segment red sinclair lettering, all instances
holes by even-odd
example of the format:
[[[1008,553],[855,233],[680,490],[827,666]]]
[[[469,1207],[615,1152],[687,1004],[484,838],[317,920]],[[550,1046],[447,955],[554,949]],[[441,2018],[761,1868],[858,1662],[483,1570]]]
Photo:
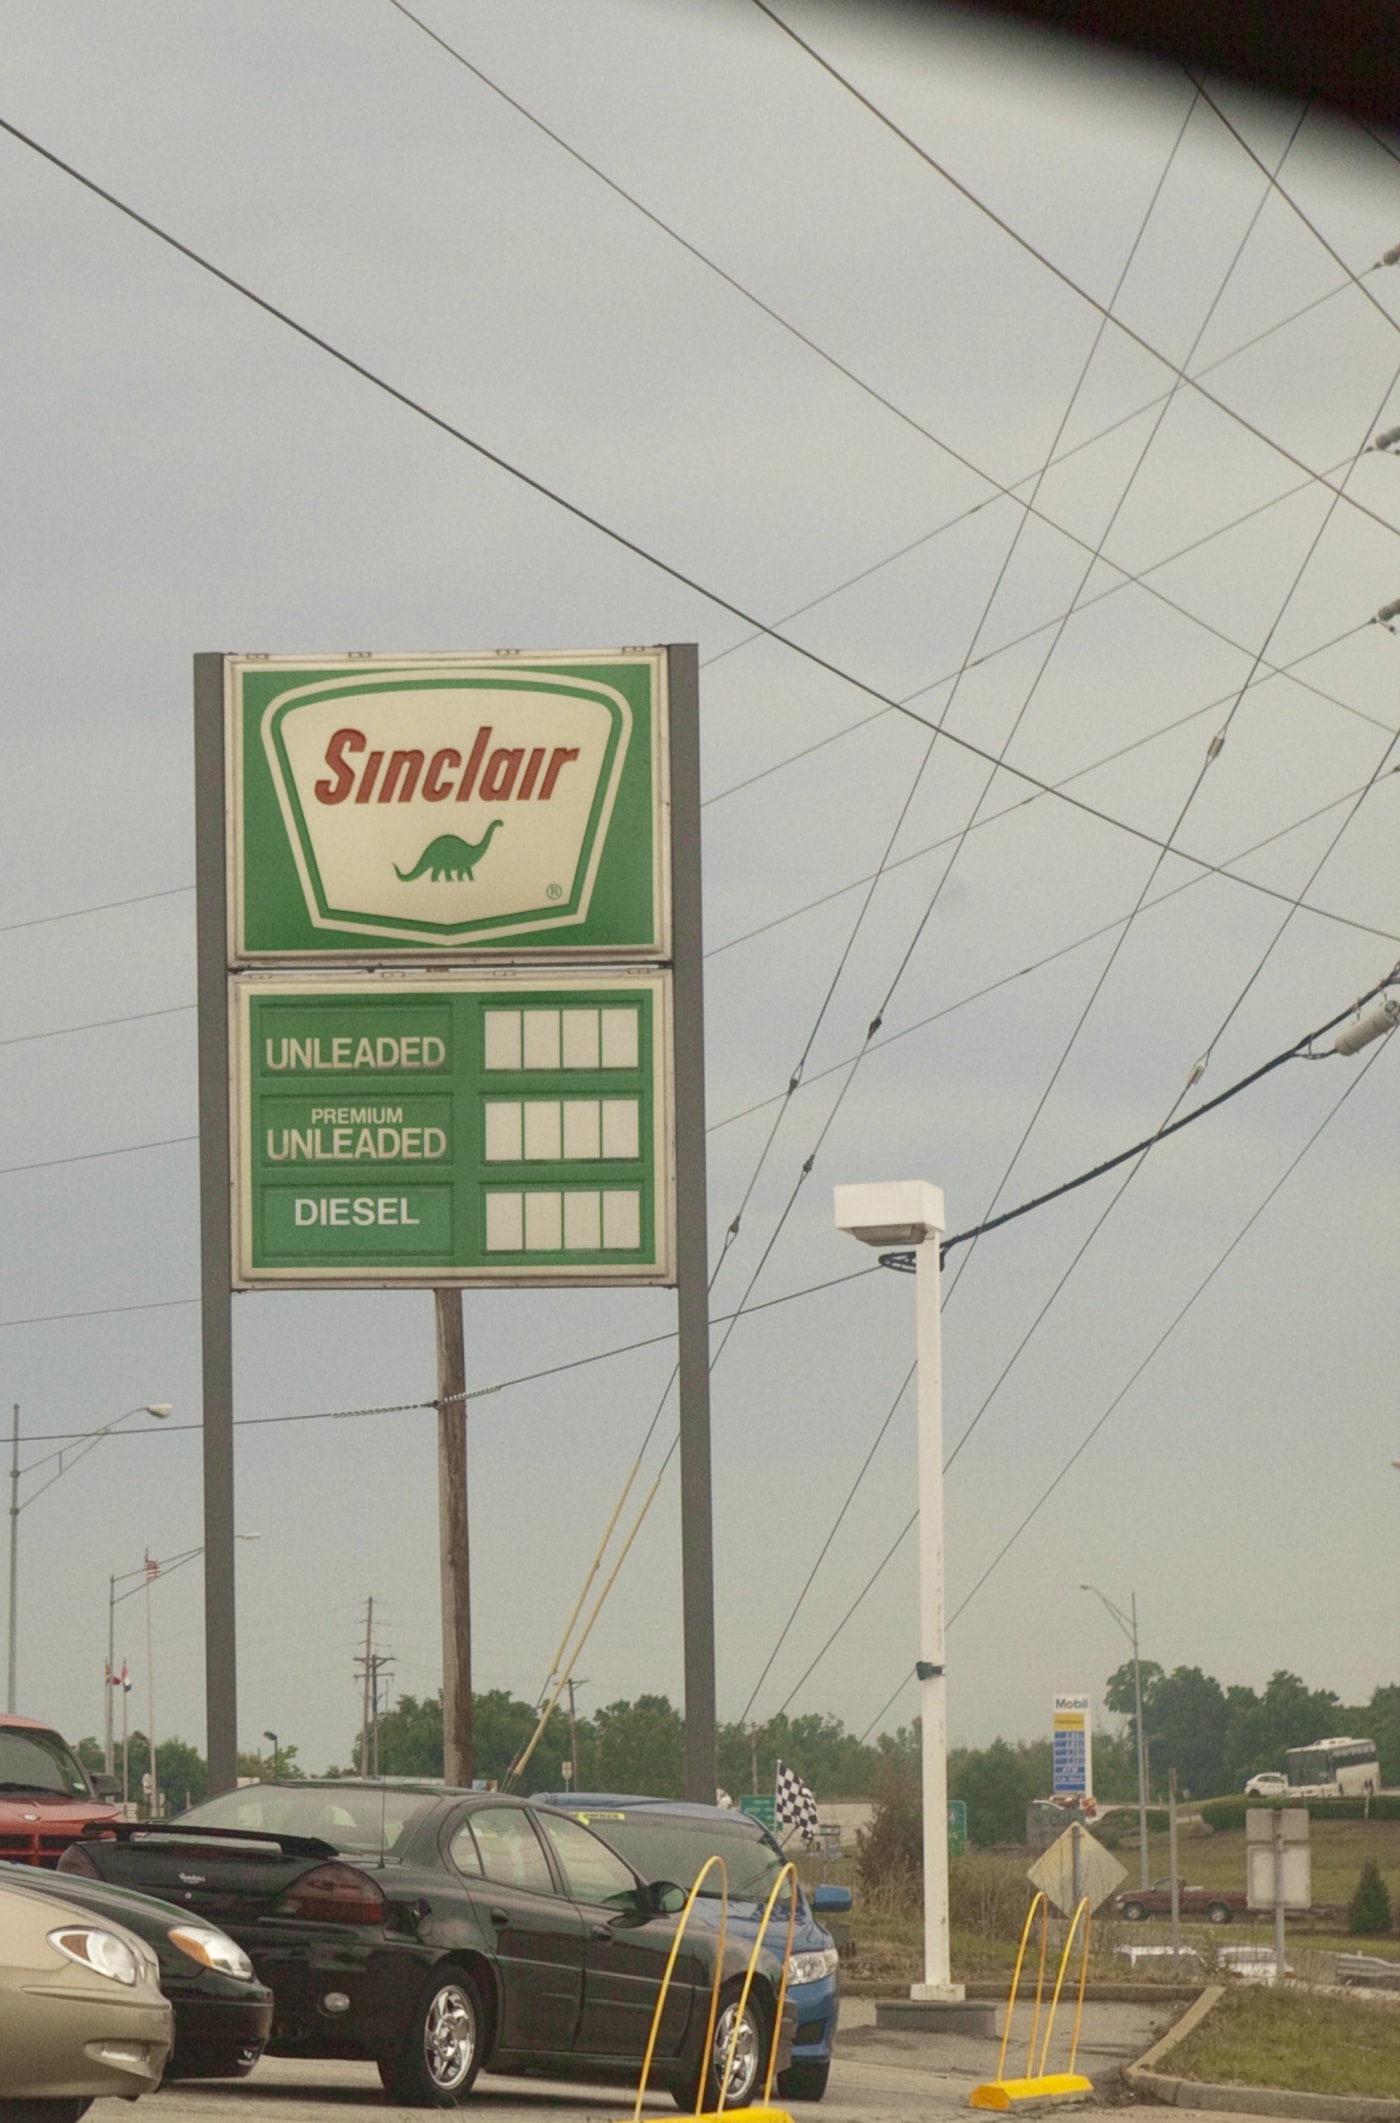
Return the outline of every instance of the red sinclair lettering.
[[[378,802],[386,803],[392,800],[402,775],[402,791],[399,801],[411,800],[424,764],[423,751],[415,750],[398,750],[392,753],[384,780],[378,795]]]
[[[457,802],[467,802],[471,797],[479,769],[492,733],[489,726],[480,726],[477,732],[457,794]]]
[[[461,755],[456,750],[448,748],[439,751],[434,754],[423,782],[422,793],[426,800],[434,803],[446,800],[452,794],[451,783],[444,783],[439,779],[440,773],[461,767]]]
[[[362,751],[367,743],[363,732],[353,729],[343,729],[336,732],[330,741],[325,756],[325,762],[335,775],[334,781],[319,781],[315,784],[314,793],[320,803],[330,805],[342,803],[349,794],[354,781],[354,770],[345,759],[345,753]]]
[[[338,729],[330,739],[323,759],[330,775],[313,783],[314,797],[325,806],[339,805],[352,796],[356,805],[367,805],[372,801],[409,803],[419,794],[430,803],[469,801],[475,792],[484,802],[550,800],[563,767],[580,759],[580,747],[554,747],[545,765],[546,748],[498,748],[488,752],[493,729],[480,725],[463,769],[461,753],[449,747],[434,752],[424,773],[425,752],[414,747],[392,751],[381,783],[386,754],[381,749],[366,752],[366,733],[354,728]],[[453,778],[459,768],[462,772],[454,793]],[[353,755],[366,754],[362,762]]]

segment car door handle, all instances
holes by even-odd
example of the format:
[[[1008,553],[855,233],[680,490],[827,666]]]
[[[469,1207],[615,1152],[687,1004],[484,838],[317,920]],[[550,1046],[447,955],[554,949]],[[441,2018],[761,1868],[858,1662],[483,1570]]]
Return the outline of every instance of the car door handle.
[[[610,1940],[613,1936],[613,1931],[611,1926],[605,1923],[595,1923],[591,1929],[591,1936],[597,1940]]]
[[[496,1928],[504,1928],[510,1924],[510,1913],[504,1908],[497,1906],[489,1909],[489,1919]]]

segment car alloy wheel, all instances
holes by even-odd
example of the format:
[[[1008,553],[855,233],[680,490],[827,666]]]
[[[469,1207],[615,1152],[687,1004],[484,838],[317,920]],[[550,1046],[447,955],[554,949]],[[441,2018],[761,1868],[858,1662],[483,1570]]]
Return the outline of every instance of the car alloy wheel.
[[[724,2098],[725,2108],[740,2107],[750,2104],[767,2062],[766,2032],[761,2012],[752,1994],[745,2004],[736,2039],[735,2028],[738,2005],[737,1997],[723,2006],[718,2016],[707,2083],[707,2106],[718,2106],[720,2085],[732,2042],[734,2047]]]
[[[484,2018],[477,1985],[465,1970],[454,1969],[435,1977],[424,1991],[399,2050],[379,2063],[381,2081],[392,2098],[406,2105],[422,2107],[452,2107],[466,2097],[480,2064]]]
[[[435,1991],[424,2017],[423,2048],[427,2072],[434,2085],[444,2093],[455,2093],[460,2089],[470,2073],[476,2050],[476,2018],[471,2001],[462,1987],[456,1984],[448,1984]]]

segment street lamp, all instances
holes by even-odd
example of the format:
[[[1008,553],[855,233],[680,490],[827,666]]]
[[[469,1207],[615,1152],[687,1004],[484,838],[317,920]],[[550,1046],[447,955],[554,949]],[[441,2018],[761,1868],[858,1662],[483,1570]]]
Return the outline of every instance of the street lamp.
[[[154,1669],[150,1587],[156,1577],[169,1574],[204,1555],[206,1548],[202,1545],[163,1561],[153,1558],[147,1552],[142,1565],[130,1571],[109,1576],[109,1613],[108,1656],[109,1693],[114,1667],[114,1606],[144,1588],[146,1613],[149,1771],[152,1819],[158,1816],[159,1799],[154,1722]],[[124,1718],[123,1757],[123,1806],[129,1803],[128,1761]],[[235,1533],[235,1540],[256,1541],[262,1537],[259,1532]],[[121,1594],[115,1592],[116,1585],[133,1578],[141,1581]]]
[[[277,1733],[270,1730],[264,1730],[262,1737],[272,1742],[273,1752],[273,1779],[274,1783],[278,1781],[280,1776],[280,1765],[279,1742]]]
[[[1135,1592],[1131,1595],[1130,1616],[1126,1614],[1096,1586],[1081,1583],[1079,1589],[1094,1593],[1131,1643],[1134,1679],[1140,1858],[1140,1884],[1145,1891],[1150,1885],[1147,1827],[1147,1790],[1145,1742]]]
[[[916,1277],[917,1486],[919,1527],[919,1654],[916,1669],[921,1686],[924,1915],[924,1982],[910,1987],[913,2002],[958,2006],[965,1999],[964,1987],[951,1981],[949,1918],[943,1568],[943,1500],[940,1313],[940,1241],[945,1222],[942,1190],[923,1181],[835,1187],[834,1206],[836,1226],[869,1246],[913,1246]]]
[[[171,1404],[156,1404],[138,1404],[76,1442],[77,1449],[66,1446],[33,1462],[22,1470],[19,1464],[19,1404],[13,1404],[10,1470],[7,1711],[14,1713],[17,1706],[18,1521],[21,1513],[119,1425],[142,1412],[162,1421],[172,1413]],[[57,1469],[21,1503],[18,1494],[21,1477],[57,1461]]]

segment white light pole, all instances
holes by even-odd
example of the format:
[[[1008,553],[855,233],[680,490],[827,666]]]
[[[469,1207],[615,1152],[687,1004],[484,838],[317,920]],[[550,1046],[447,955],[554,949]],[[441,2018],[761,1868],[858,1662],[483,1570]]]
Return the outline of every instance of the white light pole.
[[[940,1242],[945,1223],[942,1189],[916,1180],[834,1188],[836,1227],[874,1247],[914,1247],[916,1290],[917,1487],[919,1514],[919,1654],[916,1668],[921,1687],[924,1911],[924,1982],[911,1987],[912,2000],[931,2003],[963,2001],[964,1987],[951,1981],[949,1918],[943,1562],[943,1484],[940,1287]]]
[[[162,1421],[171,1414],[171,1404],[141,1404],[124,1412],[93,1432],[79,1436],[73,1443],[32,1462],[22,1470],[19,1464],[20,1434],[18,1404],[12,1409],[9,1521],[9,1580],[7,1710],[13,1713],[17,1708],[18,1577],[18,1526],[20,1513],[66,1473],[112,1431],[133,1416],[144,1413]],[[57,1461],[56,1470],[21,1503],[19,1496],[20,1478]]]
[[[1134,1676],[1135,1718],[1140,1844],[1140,1884],[1144,1890],[1150,1886],[1147,1829],[1147,1788],[1145,1742],[1135,1592],[1131,1596],[1130,1616],[1126,1615],[1096,1586],[1081,1583],[1079,1589],[1094,1593],[1131,1643]]]

